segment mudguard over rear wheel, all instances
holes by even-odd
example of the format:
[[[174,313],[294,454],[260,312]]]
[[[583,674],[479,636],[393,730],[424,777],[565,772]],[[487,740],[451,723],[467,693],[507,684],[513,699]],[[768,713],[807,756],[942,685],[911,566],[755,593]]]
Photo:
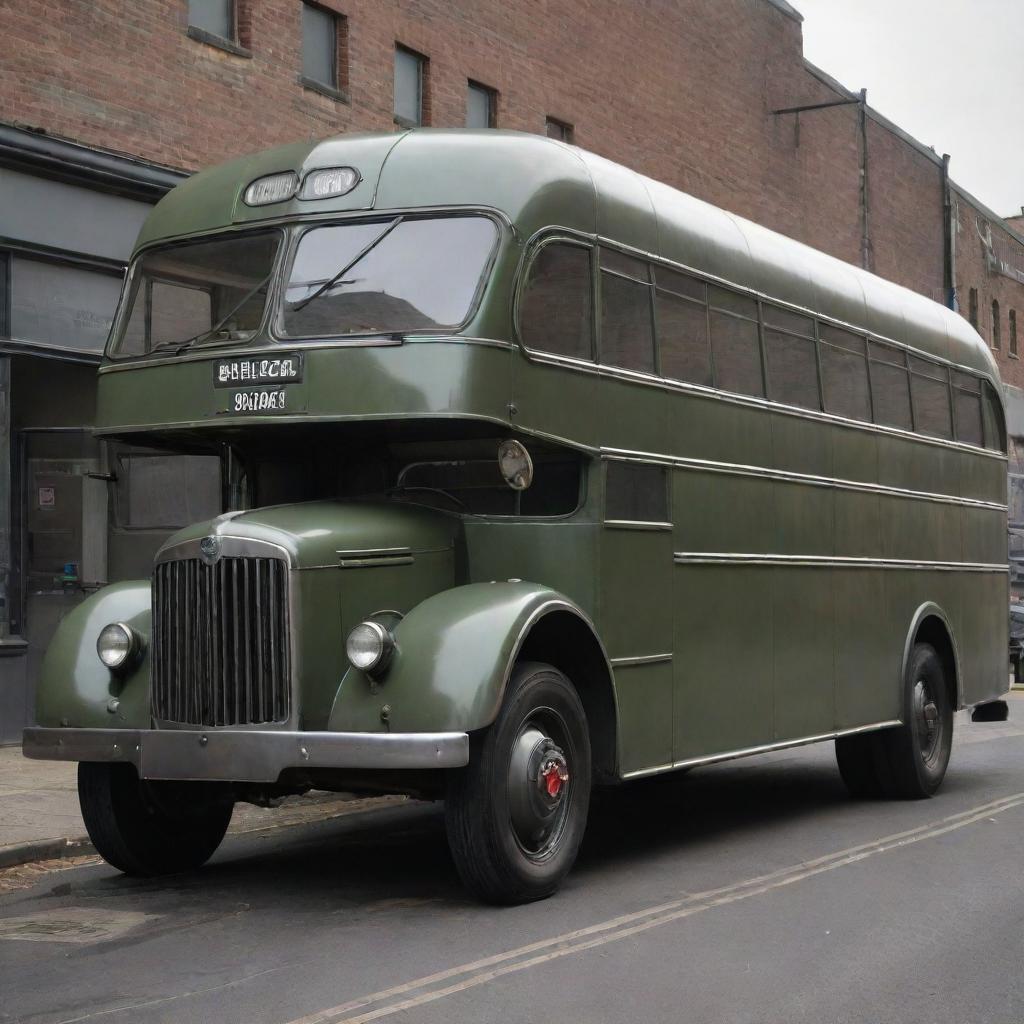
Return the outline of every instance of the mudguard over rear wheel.
[[[219,783],[154,781],[140,780],[133,765],[124,763],[82,763],[78,767],[78,788],[81,809],[89,836],[97,851],[112,866],[129,875],[153,876],[193,870],[206,862],[219,846],[229,824],[233,808],[233,796],[229,785]]]
[[[953,708],[941,659],[931,645],[919,643],[914,646],[907,666],[900,726],[880,731],[836,739],[836,754],[840,772],[844,782],[853,795],[861,797],[884,796],[907,799],[919,799],[933,796],[944,778],[950,757],[953,728]]]
[[[515,668],[495,723],[472,737],[469,766],[451,772],[446,795],[446,827],[452,855],[463,883],[477,897],[492,904],[516,904],[544,898],[555,892],[573,864],[585,829],[591,788],[591,759],[587,720],[576,690],[565,676],[550,665],[523,662]]]

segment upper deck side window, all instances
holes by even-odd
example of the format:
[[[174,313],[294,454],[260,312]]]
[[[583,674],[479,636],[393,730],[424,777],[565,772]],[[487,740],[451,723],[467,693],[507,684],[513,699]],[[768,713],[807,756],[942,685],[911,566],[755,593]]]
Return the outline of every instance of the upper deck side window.
[[[526,347],[553,354],[588,360],[593,359],[593,286],[591,264],[591,250],[588,246],[562,240],[545,243],[531,261],[519,305],[519,331]]]
[[[909,358],[911,374],[911,389],[915,427],[918,432],[946,439],[953,438],[950,398],[950,376],[948,367],[911,354]]]
[[[779,307],[764,304],[764,339],[768,384],[768,397],[775,401],[812,410],[821,410],[819,388],[814,319]]]
[[[645,261],[602,247],[600,251],[601,281],[601,324],[600,339],[601,363],[654,374],[656,368],[653,321],[651,268]]]
[[[699,279],[659,266],[655,270],[656,286],[655,297],[657,332],[661,374],[667,378],[707,386],[713,383],[707,301],[707,284]]]
[[[820,322],[818,326],[821,367],[825,411],[848,418],[868,422],[872,420],[871,396],[867,360],[867,344],[866,337]]]
[[[708,288],[710,312],[709,320],[712,351],[714,386],[722,390],[757,397],[764,397],[764,388],[758,318],[758,306],[756,300],[728,289],[713,285]]]

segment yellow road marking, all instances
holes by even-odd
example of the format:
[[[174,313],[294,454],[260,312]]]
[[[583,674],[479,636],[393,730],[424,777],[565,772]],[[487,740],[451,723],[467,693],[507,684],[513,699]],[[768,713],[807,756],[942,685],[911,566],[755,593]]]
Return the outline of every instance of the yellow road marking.
[[[287,1024],[366,1024],[486,983],[495,979],[599,946],[717,907],[775,890],[861,860],[947,833],[1024,804],[1024,792],[984,804],[937,821],[714,890],[698,893],[467,963],[292,1020]],[[447,986],[430,987],[451,981]]]

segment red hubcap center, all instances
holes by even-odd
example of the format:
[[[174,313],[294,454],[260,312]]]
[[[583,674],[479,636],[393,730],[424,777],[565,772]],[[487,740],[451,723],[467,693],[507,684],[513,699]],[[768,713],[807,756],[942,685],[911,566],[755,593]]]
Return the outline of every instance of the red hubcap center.
[[[541,773],[541,779],[548,796],[553,799],[559,795],[564,785],[570,779],[567,770],[556,762],[552,760],[545,765]]]

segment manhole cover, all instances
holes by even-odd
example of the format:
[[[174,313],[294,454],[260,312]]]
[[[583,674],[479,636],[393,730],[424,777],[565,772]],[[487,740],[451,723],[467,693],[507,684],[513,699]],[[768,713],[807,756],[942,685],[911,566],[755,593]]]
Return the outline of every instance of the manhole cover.
[[[77,943],[83,944],[107,941],[121,936],[157,916],[138,912],[101,910],[86,908],[65,908],[40,913],[8,918],[0,918],[0,940],[7,939]]]

